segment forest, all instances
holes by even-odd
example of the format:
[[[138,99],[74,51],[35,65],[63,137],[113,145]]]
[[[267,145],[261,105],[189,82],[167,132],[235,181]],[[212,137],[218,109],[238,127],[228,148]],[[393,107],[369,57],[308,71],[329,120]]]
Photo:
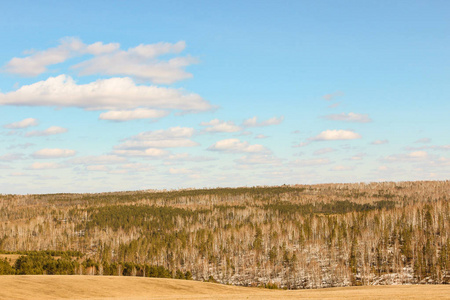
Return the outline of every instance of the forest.
[[[450,181],[417,181],[413,182],[395,182],[331,184],[177,190],[171,191],[137,191],[88,194],[0,195],[0,274],[77,274],[160,277],[209,281],[235,285],[295,289],[366,285],[411,284],[433,284],[450,283]]]

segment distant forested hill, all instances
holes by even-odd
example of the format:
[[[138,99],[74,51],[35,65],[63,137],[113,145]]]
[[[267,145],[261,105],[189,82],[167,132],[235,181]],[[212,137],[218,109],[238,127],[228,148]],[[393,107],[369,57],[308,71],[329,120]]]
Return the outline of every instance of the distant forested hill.
[[[355,285],[416,283],[450,283],[450,181],[431,181],[427,182],[415,182],[356,184],[334,184],[165,191],[146,191],[88,194],[16,195],[0,195],[0,259],[0,274],[85,274],[166,277],[214,281],[239,285],[265,286],[271,288],[312,288]]]

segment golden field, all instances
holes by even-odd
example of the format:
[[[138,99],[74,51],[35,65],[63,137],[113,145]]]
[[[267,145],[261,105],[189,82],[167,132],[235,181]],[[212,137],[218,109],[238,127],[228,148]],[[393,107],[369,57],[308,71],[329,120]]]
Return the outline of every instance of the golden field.
[[[232,286],[203,282],[170,279],[106,276],[59,276],[25,275],[23,276],[0,276],[0,299],[86,299],[97,300],[153,299],[275,299],[387,299],[450,299],[450,285],[414,285],[392,286],[377,286],[334,288],[309,290],[271,290],[259,288],[249,288]]]

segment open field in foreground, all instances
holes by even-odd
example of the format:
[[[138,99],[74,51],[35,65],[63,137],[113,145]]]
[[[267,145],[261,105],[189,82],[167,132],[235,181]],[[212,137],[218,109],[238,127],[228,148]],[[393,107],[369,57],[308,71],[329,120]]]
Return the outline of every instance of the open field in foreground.
[[[250,288],[231,286],[202,282],[168,279],[131,277],[87,276],[58,276],[26,275],[24,276],[0,276],[0,299],[89,299],[93,300],[120,299],[243,299],[450,299],[450,285],[420,285],[386,286],[354,287],[291,291],[281,290],[272,290],[257,288]]]

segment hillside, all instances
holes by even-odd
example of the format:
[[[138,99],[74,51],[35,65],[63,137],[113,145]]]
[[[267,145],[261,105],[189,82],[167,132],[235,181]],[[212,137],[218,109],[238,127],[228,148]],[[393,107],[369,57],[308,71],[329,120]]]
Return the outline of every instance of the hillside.
[[[300,185],[292,186],[164,191],[144,191],[92,194],[0,195],[0,251],[7,260],[0,260],[0,274],[62,274],[118,275],[188,279],[237,285],[295,289],[370,285],[450,283],[450,181],[392,183]]]
[[[64,299],[116,300],[173,299],[221,299],[225,300],[252,299],[367,299],[450,299],[450,285],[395,286],[335,288],[330,289],[291,291],[262,289],[258,288],[248,288],[190,281],[166,279],[127,277],[93,276],[0,276],[0,299],[35,300],[47,299],[51,300]]]

